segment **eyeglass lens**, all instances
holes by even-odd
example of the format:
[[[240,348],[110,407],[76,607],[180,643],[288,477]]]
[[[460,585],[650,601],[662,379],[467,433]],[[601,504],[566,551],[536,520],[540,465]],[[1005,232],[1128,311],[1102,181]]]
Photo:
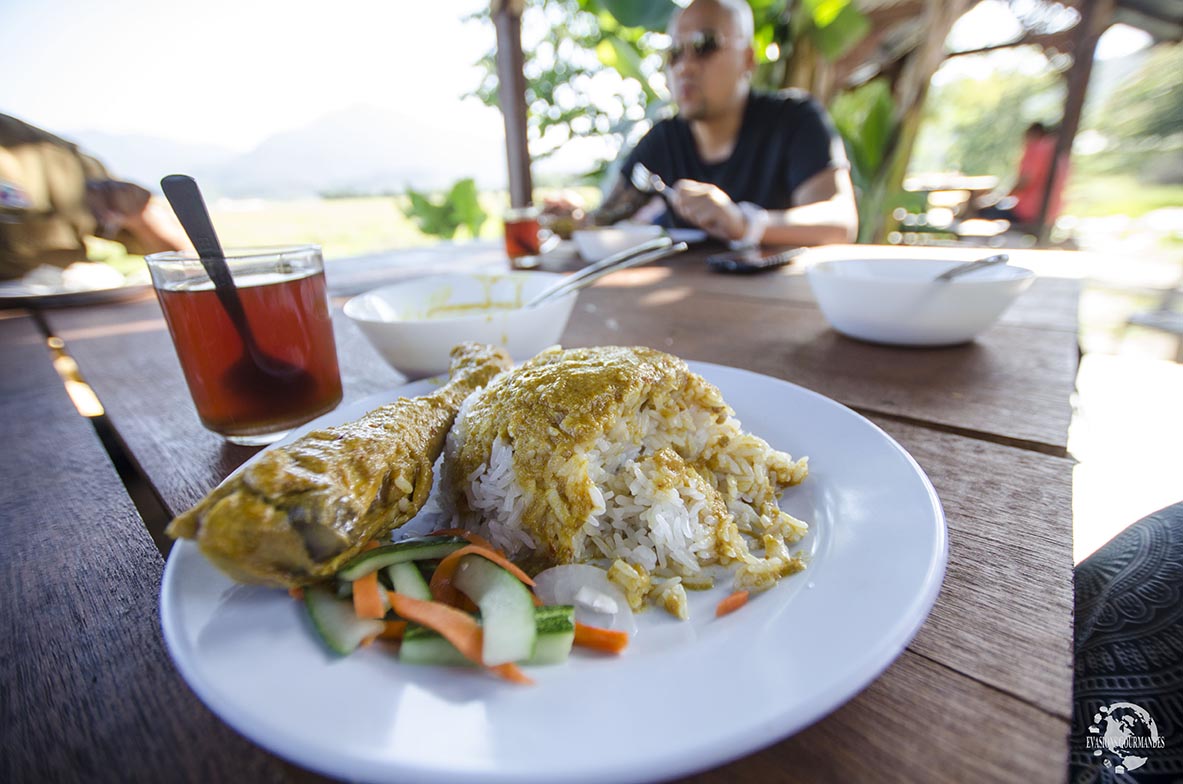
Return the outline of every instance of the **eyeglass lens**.
[[[695,32],[687,43],[676,42],[671,45],[667,55],[668,64],[672,66],[681,61],[687,49],[693,52],[696,59],[702,59],[710,56],[719,49],[719,40],[716,32],[707,30]]]

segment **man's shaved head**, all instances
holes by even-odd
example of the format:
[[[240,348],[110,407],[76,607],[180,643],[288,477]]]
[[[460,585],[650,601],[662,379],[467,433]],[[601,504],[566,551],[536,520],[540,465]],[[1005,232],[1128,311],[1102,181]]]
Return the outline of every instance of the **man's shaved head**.
[[[747,0],[695,0],[685,8],[677,10],[672,17],[668,28],[671,35],[675,33],[680,17],[692,7],[707,5],[714,6],[725,11],[730,18],[730,30],[720,31],[740,38],[746,42],[750,42],[754,37],[754,22],[753,13]]]

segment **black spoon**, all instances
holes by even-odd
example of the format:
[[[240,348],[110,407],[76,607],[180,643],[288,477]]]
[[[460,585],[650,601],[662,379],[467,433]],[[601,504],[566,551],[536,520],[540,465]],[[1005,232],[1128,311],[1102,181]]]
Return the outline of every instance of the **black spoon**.
[[[301,398],[315,387],[315,380],[305,369],[266,353],[259,345],[250,327],[246,314],[201,193],[195,180],[187,175],[168,175],[161,180],[162,189],[198,254],[203,267],[214,285],[218,298],[240,337],[245,349],[244,355],[229,368],[224,377],[229,388],[254,398],[275,394],[277,382],[283,385],[283,393],[293,399]]]

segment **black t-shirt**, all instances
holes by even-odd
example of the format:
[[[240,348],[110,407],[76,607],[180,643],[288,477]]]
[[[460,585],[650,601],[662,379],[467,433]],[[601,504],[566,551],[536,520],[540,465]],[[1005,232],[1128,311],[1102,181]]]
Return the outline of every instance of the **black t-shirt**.
[[[751,202],[767,209],[785,209],[792,206],[792,191],[811,177],[828,168],[849,167],[842,141],[822,107],[808,94],[796,89],[774,94],[753,91],[749,96],[738,138],[730,158],[716,163],[705,163],[698,153],[688,122],[676,116],[659,122],[641,139],[625,161],[622,175],[627,179],[635,163],[639,161],[670,185],[681,178],[715,184],[735,202]]]

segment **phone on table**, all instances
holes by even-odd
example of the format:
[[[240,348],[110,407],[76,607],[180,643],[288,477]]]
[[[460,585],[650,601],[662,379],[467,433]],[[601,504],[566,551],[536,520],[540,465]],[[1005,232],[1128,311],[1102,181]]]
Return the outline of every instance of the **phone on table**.
[[[798,256],[805,252],[806,248],[794,248],[783,250],[749,248],[712,255],[707,258],[707,265],[713,271],[725,273],[750,274],[770,270],[790,263]]]

